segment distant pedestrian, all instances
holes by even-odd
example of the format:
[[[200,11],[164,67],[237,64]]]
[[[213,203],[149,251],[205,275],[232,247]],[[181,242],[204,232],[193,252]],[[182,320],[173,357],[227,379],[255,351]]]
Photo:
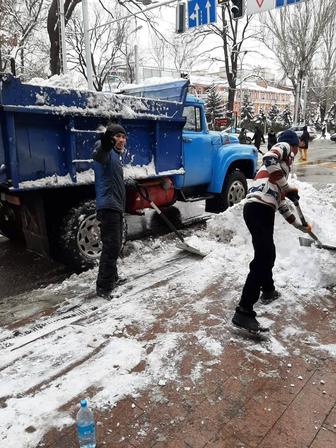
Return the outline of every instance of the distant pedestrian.
[[[270,150],[272,146],[276,144],[277,142],[277,138],[275,133],[273,129],[271,129],[268,134],[267,149]]]
[[[287,181],[293,160],[298,151],[299,140],[295,131],[287,130],[280,135],[278,143],[263,156],[263,165],[259,170],[247,195],[243,213],[245,222],[251,234],[254,251],[254,258],[250,264],[250,269],[243,288],[239,304],[236,309],[232,322],[235,326],[247,329],[252,332],[258,332],[262,329],[256,318],[256,314],[253,309],[254,305],[259,299],[260,292],[262,292],[261,301],[266,304],[272,302],[280,297],[280,293],[275,289],[272,272],[276,256],[276,252],[273,238],[275,213],[277,209],[289,223],[304,232],[311,232],[311,225],[302,226],[286,203],[285,196],[292,197],[298,193],[297,187],[291,187]]]
[[[122,245],[123,219],[123,214],[125,210],[126,199],[126,195],[123,172],[122,157],[126,140],[126,130],[119,124],[112,123],[107,126],[105,133],[102,136],[100,141],[96,142],[93,153],[95,178],[96,200],[97,218],[100,222],[102,248],[96,285],[97,295],[102,297],[109,298],[111,293],[119,279],[117,268],[117,260],[119,256]]]
[[[326,134],[327,128],[325,123],[323,123],[321,131],[321,138],[325,139],[326,138]]]
[[[255,143],[255,146],[260,154],[265,154],[260,150],[261,142],[265,143],[265,139],[264,138],[263,133],[259,127],[255,127],[255,132],[252,139]]]
[[[246,130],[245,128],[241,128],[241,130],[238,137],[240,145],[241,144],[246,144],[247,142]]]
[[[302,131],[303,129],[303,132],[299,139],[300,161],[307,161],[307,155],[309,143],[309,139],[310,137],[309,133],[307,129],[307,126],[303,126]]]

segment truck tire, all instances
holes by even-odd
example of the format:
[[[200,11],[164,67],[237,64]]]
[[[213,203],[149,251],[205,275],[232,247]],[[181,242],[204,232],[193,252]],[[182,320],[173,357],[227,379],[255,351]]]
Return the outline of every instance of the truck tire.
[[[65,216],[60,226],[59,235],[60,260],[77,272],[92,268],[96,265],[99,259],[101,251],[101,246],[99,222],[96,218],[95,200],[89,200],[79,204],[75,207],[69,210]],[[125,244],[127,232],[126,222],[124,219],[123,244]]]
[[[241,201],[246,196],[247,192],[247,182],[245,177],[243,173],[239,170],[235,170],[226,177],[223,186],[221,194],[216,194],[214,198],[208,199],[206,202],[206,211],[214,213],[220,213],[224,211],[228,208]]]
[[[14,209],[10,206],[0,201],[0,233],[9,239],[13,241],[24,241],[24,235],[21,226],[21,222],[19,222],[19,214],[15,213]]]

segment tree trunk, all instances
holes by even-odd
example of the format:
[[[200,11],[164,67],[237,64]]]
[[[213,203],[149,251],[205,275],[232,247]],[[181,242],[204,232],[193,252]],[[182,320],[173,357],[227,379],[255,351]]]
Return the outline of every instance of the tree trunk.
[[[47,27],[50,43],[50,70],[51,76],[56,74],[60,74],[61,67],[60,60],[60,26],[59,19],[58,0],[52,0],[49,10],[47,20]],[[65,25],[66,25],[72,14],[77,4],[81,3],[81,0],[64,0],[65,21]]]

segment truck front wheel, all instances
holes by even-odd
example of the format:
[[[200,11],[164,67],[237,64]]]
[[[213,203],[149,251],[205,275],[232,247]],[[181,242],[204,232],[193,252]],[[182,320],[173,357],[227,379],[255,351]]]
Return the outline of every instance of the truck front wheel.
[[[237,203],[244,199],[247,193],[247,182],[245,176],[240,170],[236,170],[229,174],[226,178],[223,185],[222,191],[220,194],[216,194],[214,198],[208,199],[206,202],[206,212],[219,213],[225,211],[228,207],[232,206]]]

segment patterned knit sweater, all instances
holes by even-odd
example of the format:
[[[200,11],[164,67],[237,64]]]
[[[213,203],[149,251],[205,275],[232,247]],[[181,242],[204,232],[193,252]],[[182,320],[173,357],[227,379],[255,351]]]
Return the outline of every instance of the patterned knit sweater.
[[[263,164],[257,173],[246,197],[248,202],[257,202],[267,205],[280,212],[288,222],[298,228],[302,225],[296,218],[286,202],[285,198],[285,194],[290,188],[287,181],[293,159],[290,153],[290,144],[283,142],[274,145],[263,157]]]

